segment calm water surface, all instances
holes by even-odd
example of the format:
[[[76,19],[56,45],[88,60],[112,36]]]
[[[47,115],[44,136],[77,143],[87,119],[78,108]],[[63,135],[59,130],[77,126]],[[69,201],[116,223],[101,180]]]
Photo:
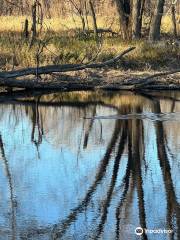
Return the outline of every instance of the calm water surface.
[[[148,239],[153,240],[180,239],[180,183],[179,179],[180,173],[180,92],[136,94],[124,92],[66,92],[41,95],[37,93],[19,93],[12,95],[0,95],[0,234],[0,239],[26,240],[73,239],[81,240],[98,239],[109,240]],[[137,227],[150,230],[165,229],[172,233],[152,233],[146,232],[139,237],[134,233]]]

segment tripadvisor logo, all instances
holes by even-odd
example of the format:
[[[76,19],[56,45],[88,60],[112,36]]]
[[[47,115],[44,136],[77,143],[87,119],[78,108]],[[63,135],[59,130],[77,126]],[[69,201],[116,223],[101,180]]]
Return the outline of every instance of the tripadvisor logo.
[[[139,236],[143,235],[143,233],[148,234],[148,233],[151,234],[172,234],[173,232],[173,230],[171,229],[144,229],[141,227],[137,227],[135,230],[135,234]]]
[[[139,227],[138,226],[135,230],[135,234],[139,236],[141,236],[142,235],[144,231],[143,228]]]

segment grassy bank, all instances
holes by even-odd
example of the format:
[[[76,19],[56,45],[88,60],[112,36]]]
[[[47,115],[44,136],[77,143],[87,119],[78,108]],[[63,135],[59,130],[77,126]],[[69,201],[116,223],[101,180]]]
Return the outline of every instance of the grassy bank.
[[[78,33],[75,29],[80,28],[80,22],[78,18],[75,21],[70,18],[64,20],[56,18],[54,19],[46,19],[44,23],[44,31],[38,41],[45,41],[47,42],[40,57],[40,65],[71,63],[85,63],[90,61],[96,57],[96,61],[104,61],[111,58],[130,46],[136,46],[136,50],[127,55],[119,65],[118,68],[138,70],[144,70],[162,68],[175,68],[180,66],[180,46],[172,41],[164,40],[155,44],[150,43],[146,40],[127,42],[122,41],[119,36],[115,36],[107,35],[103,37],[102,45],[101,47],[97,46],[96,42],[93,38],[93,36],[86,38]],[[0,17],[1,24],[0,29],[0,69],[5,70],[10,70],[13,68],[27,67],[36,65],[36,57],[39,45],[39,42],[30,49],[29,46],[29,42],[22,37],[22,30],[25,17],[14,17]],[[162,30],[163,34],[171,34],[172,30],[171,19],[167,16],[163,19]],[[102,28],[108,28],[110,24],[104,18],[98,18],[98,26]],[[116,20],[112,27],[114,31],[117,31],[118,27]],[[91,22],[89,18],[90,25],[91,27]]]

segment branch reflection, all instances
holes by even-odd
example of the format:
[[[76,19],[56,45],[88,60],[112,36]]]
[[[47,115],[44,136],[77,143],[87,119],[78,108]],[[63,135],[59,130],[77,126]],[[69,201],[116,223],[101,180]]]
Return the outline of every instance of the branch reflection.
[[[46,147],[50,151],[55,151],[54,156],[58,157],[57,153],[60,148],[70,158],[76,151],[78,158],[88,159],[92,153],[96,163],[95,167],[85,173],[84,179],[88,179],[87,188],[82,187],[82,192],[78,190],[77,196],[74,195],[76,205],[66,210],[58,219],[47,226],[33,226],[29,223],[26,232],[28,237],[37,239],[41,235],[47,235],[52,239],[67,239],[72,236],[72,226],[78,226],[78,233],[86,226],[81,226],[84,216],[87,215],[87,231],[81,234],[78,239],[108,239],[108,229],[113,226],[111,239],[120,239],[126,237],[130,239],[135,239],[134,229],[140,225],[143,229],[151,229],[155,226],[151,215],[155,214],[156,221],[160,221],[163,229],[173,229],[172,239],[180,239],[180,211],[178,199],[179,194],[175,179],[179,156],[169,132],[169,130],[178,143],[178,136],[176,126],[177,122],[173,123],[171,117],[167,118],[167,122],[163,119],[163,115],[179,112],[180,93],[165,94],[147,93],[140,94],[126,93],[89,92],[81,93],[77,92],[71,93],[52,93],[43,95],[39,92],[25,94],[19,93],[14,96],[8,96],[9,106],[13,106],[14,111],[9,111],[17,121],[8,122],[8,126],[15,124],[14,130],[22,120],[19,114],[19,106],[25,109],[23,117],[29,120],[31,133],[26,135],[36,147],[40,160],[44,161],[45,157],[43,152]],[[11,194],[13,223],[12,228],[13,235],[17,236],[15,225],[14,193],[12,179],[5,154],[4,144],[0,134],[0,143],[2,159],[6,167],[6,174],[9,180],[9,185]],[[74,190],[64,187],[68,182],[63,178],[64,184],[50,186],[67,197]],[[157,206],[153,198],[161,199],[164,210],[161,216],[156,215],[156,210],[149,206]],[[7,102],[1,101],[0,119],[6,118],[5,111]],[[75,178],[81,179],[78,166],[73,172]],[[142,239],[151,239],[151,236],[143,232]],[[102,116],[105,112],[106,119],[96,119],[96,115]],[[81,185],[85,187],[85,182],[79,181],[79,189]],[[57,206],[62,203],[61,199],[57,198]],[[168,238],[170,236],[160,236],[159,240]],[[66,198],[70,207],[72,199]],[[65,161],[66,171],[70,166]],[[20,227],[19,235],[23,236],[23,232]],[[83,161],[79,161],[78,165],[84,165]],[[162,223],[162,216],[166,216],[164,220]],[[84,138],[79,142],[78,137]],[[161,190],[157,186],[163,186]]]

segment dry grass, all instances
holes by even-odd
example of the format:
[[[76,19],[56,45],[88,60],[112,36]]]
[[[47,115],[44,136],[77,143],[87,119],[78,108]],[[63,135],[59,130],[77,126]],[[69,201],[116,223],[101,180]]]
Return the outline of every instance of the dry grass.
[[[94,39],[90,37],[86,39],[78,36],[74,36],[73,30],[81,26],[79,18],[74,19],[70,18],[66,19],[52,18],[54,19],[45,19],[44,24],[44,29],[51,29],[46,37],[42,34],[41,38],[49,37],[52,39],[48,43],[40,59],[40,65],[52,64],[88,62],[96,56],[98,48]],[[97,61],[103,61],[109,59],[130,46],[136,46],[136,50],[130,53],[123,61],[119,66],[121,68],[147,69],[170,66],[171,67],[175,67],[179,64],[180,54],[180,47],[164,41],[156,44],[149,43],[143,40],[136,42],[135,41],[129,42],[122,42],[119,37],[114,37],[106,36],[103,41],[103,44],[100,52],[97,58]],[[36,60],[37,44],[30,51],[28,42],[23,39],[21,34],[26,16],[12,17],[0,17],[0,18],[1,23],[0,28],[0,50],[1,54],[0,63],[0,68],[3,70],[9,70],[13,68],[35,66],[36,64]],[[162,27],[162,32],[167,33],[171,33],[172,31],[171,19],[167,16],[163,18]],[[111,23],[102,18],[98,18],[98,26],[104,28],[109,27]],[[117,30],[118,26],[115,22],[112,29]]]
[[[63,31],[76,28],[81,27],[81,22],[79,17],[75,16],[74,15],[74,20],[72,17],[68,17],[64,19],[56,17],[49,19],[44,19],[44,27],[45,29],[50,28],[52,31],[57,32]],[[0,32],[6,32],[13,31],[20,32],[22,31],[25,20],[28,17],[24,16],[0,16],[0,21],[1,23],[0,28]],[[119,28],[118,25],[118,18],[115,18],[113,23],[112,25],[112,20],[108,17],[104,17],[100,16],[102,17],[97,17],[97,21],[98,27],[103,28],[107,28],[111,26],[113,30],[117,30]],[[172,33],[172,29],[173,29],[172,23],[171,16],[167,15],[162,18],[162,25],[161,29],[163,33]],[[92,21],[91,17],[88,17],[88,21],[91,28],[92,26]],[[177,22],[179,22],[180,20],[180,16],[177,16]],[[30,18],[28,16],[29,23],[31,24]],[[178,27],[180,27],[180,24],[177,24]]]
[[[75,18],[69,17],[68,17],[64,19],[56,17],[49,19],[44,19],[44,28],[45,30],[50,29],[55,32],[65,31],[70,29],[81,28],[81,22],[79,17],[75,16],[73,17]],[[0,32],[9,32],[11,31],[22,32],[25,20],[28,17],[24,16],[0,16],[0,21],[1,23],[0,28]],[[106,17],[99,17],[101,18],[97,18],[97,23],[100,28],[107,28],[111,26],[112,22]],[[91,29],[92,25],[92,18],[88,17],[89,26]],[[115,20],[115,23],[113,24],[113,28],[117,30],[118,27]],[[31,24],[31,20],[29,16],[28,18],[30,26]]]

